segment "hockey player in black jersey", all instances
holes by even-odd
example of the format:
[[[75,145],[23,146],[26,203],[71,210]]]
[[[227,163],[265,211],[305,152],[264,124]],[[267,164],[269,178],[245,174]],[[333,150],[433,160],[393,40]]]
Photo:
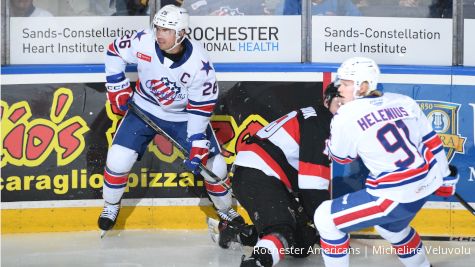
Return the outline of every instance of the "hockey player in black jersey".
[[[338,107],[337,99],[338,93],[336,87],[331,84],[325,90],[324,105],[317,105],[296,110],[272,122],[263,128],[253,136],[247,139],[246,143],[238,153],[234,165],[234,175],[232,181],[232,187],[235,195],[239,202],[247,211],[254,225],[255,239],[254,244],[250,244],[249,231],[245,234],[240,234],[238,239],[245,245],[254,245],[252,255],[246,259],[243,255],[241,266],[274,266],[287,254],[296,257],[306,257],[312,252],[313,246],[317,240],[317,234],[313,224],[312,217],[318,205],[329,198],[330,170],[330,161],[324,151],[325,147],[325,142],[329,137],[331,120]],[[232,227],[220,227],[221,235],[230,236],[236,229]]]

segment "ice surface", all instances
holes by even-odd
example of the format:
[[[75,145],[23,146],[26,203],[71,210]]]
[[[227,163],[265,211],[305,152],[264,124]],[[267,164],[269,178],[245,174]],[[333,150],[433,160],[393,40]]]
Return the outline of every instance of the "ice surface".
[[[153,266],[239,266],[242,254],[250,255],[251,249],[237,247],[228,250],[222,249],[212,242],[207,231],[153,231],[125,230],[127,231],[113,231],[109,233],[101,240],[99,231],[61,233],[23,234],[5,234],[1,236],[1,265],[10,267],[19,266],[65,266],[69,267],[80,266],[128,267]],[[470,267],[475,266],[475,242],[424,241],[426,247],[432,249],[429,258],[434,267]],[[384,240],[352,239],[351,244],[352,248],[360,253],[352,255],[350,260],[351,266],[380,266],[389,267],[402,266],[395,255],[391,254],[373,255],[389,247]],[[277,266],[323,266],[321,255],[315,254],[307,258],[300,259],[288,257]]]

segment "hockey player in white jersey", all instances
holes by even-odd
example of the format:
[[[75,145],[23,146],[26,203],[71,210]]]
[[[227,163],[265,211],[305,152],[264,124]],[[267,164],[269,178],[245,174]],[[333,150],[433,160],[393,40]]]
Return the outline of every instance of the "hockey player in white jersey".
[[[99,228],[105,231],[110,229],[114,226],[119,212],[121,199],[128,181],[128,175],[136,161],[140,159],[149,143],[156,133],[132,112],[127,112],[127,101],[132,101],[170,136],[188,150],[190,155],[185,164],[195,175],[199,173],[198,167],[200,162],[223,180],[227,174],[227,167],[224,159],[220,154],[220,148],[209,122],[218,96],[218,86],[213,65],[199,44],[186,38],[185,31],[188,27],[189,16],[186,10],[172,5],[168,5],[161,8],[155,15],[150,28],[115,40],[109,45],[105,63],[107,96],[114,113],[124,116],[108,152],[104,175],[103,197],[106,203],[98,221]],[[202,173],[207,191],[221,219],[226,220],[244,222],[241,216],[231,208],[231,193],[210,177]],[[125,75],[126,64],[137,64],[138,78],[135,88],[131,88],[129,80]]]
[[[424,251],[421,239],[417,233],[409,224],[416,214],[423,206],[428,196],[434,193],[438,195],[447,196],[454,194],[457,177],[451,177],[448,164],[441,140],[432,128],[431,124],[414,100],[407,96],[391,93],[382,94],[376,88],[380,72],[376,63],[372,59],[358,57],[349,59],[342,63],[337,72],[337,80],[340,84],[341,106],[331,122],[331,137],[327,145],[332,159],[345,165],[359,156],[370,172],[366,180],[366,188],[323,203],[316,210],[314,220],[320,235],[325,267],[340,267],[349,266],[349,232],[373,226],[383,238],[391,243],[400,260],[405,266],[418,267],[429,267],[430,263]]]

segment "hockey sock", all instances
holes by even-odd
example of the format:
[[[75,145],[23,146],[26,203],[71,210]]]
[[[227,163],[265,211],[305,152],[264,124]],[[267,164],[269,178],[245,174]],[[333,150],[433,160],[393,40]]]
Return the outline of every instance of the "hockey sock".
[[[225,187],[218,183],[213,183],[206,180],[205,181],[205,186],[208,193],[213,203],[218,210],[226,210],[230,208],[232,203],[232,196],[230,191],[225,188]]]
[[[348,253],[350,241],[349,243],[349,235],[345,234],[343,238],[334,240],[327,239],[321,238],[321,242],[322,254],[324,261],[326,267],[340,267],[349,266],[349,257]]]
[[[285,255],[285,249],[288,248],[288,244],[286,240],[281,235],[274,233],[263,236],[257,243],[253,249],[253,255],[260,254],[265,254],[262,252],[270,253],[272,261],[270,265],[265,265],[264,262],[260,262],[265,266],[275,266],[280,260],[284,259]]]
[[[422,242],[420,237],[416,231],[413,228],[409,226],[399,232],[391,232],[381,227],[377,226],[375,228],[381,236],[392,244],[394,251],[398,256],[401,262],[407,267],[429,267],[430,264],[424,250]]]
[[[349,266],[349,257],[348,253],[349,247],[349,235],[343,232],[337,228],[331,216],[331,201],[325,201],[316,209],[314,217],[314,221],[321,238],[320,237],[322,251],[322,255],[326,267],[344,267]]]
[[[121,199],[126,187],[128,179],[128,175],[133,165],[136,161],[138,156],[137,152],[131,149],[121,146],[122,145],[113,144],[108,152],[106,165],[105,169],[104,174],[103,197],[106,202],[114,204],[119,202]]]
[[[232,200],[232,195],[222,184],[215,180],[215,178],[208,176],[205,172],[201,172],[201,174],[205,180],[205,186],[210,197],[216,209],[221,210],[227,210],[231,208]],[[208,160],[207,165],[208,169],[212,171],[216,175],[230,187],[230,181],[227,177],[227,166],[225,161],[223,157],[218,154]]]
[[[128,179],[128,172],[124,173],[117,173],[112,171],[106,166],[104,173],[103,197],[106,202],[115,204],[119,202],[121,199],[126,187]]]

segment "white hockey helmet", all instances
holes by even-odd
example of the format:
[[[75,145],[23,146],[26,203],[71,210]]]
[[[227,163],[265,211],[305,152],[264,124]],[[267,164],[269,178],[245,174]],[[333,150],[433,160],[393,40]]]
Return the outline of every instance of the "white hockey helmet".
[[[156,26],[175,30],[178,34],[180,31],[188,28],[189,20],[189,15],[186,9],[179,7],[170,4],[163,7],[156,13],[153,19],[152,24]]]
[[[154,36],[156,33],[155,26],[175,30],[175,44],[170,48],[165,51],[167,52],[172,50],[176,47],[186,38],[185,34],[182,38],[180,35],[181,30],[187,30],[189,23],[189,15],[186,9],[172,5],[166,5],[159,10],[155,15],[152,21],[151,26]]]
[[[369,85],[369,90],[365,93],[367,94],[377,89],[378,80],[380,72],[379,68],[375,61],[369,58],[361,57],[354,57],[344,61],[340,66],[337,71],[337,80],[349,80],[354,81],[354,89],[353,94],[355,98],[362,97],[357,95],[357,93],[360,89],[362,84],[366,81]]]

